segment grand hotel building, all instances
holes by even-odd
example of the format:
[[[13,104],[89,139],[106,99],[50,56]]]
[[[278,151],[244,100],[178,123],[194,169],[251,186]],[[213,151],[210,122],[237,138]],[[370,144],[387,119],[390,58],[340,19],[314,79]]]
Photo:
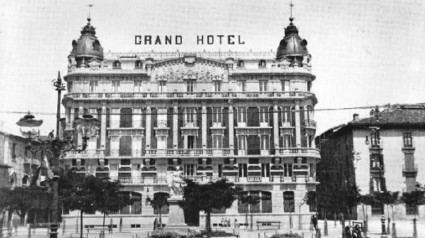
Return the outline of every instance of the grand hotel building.
[[[276,52],[173,52],[105,53],[88,18],[88,24],[82,29],[80,38],[72,42],[72,50],[69,58],[68,73],[65,77],[68,90],[62,101],[66,112],[66,130],[72,129],[74,119],[86,112],[98,118],[101,123],[99,131],[89,141],[87,150],[83,153],[69,153],[63,162],[67,168],[75,167],[82,173],[107,176],[112,180],[119,180],[124,186],[123,190],[136,200],[118,214],[111,215],[111,223],[118,224],[119,219],[123,220],[124,228],[135,228],[152,223],[157,214],[146,201],[147,197],[154,198],[155,194],[171,192],[166,180],[170,174],[180,171],[184,176],[203,182],[225,177],[248,192],[263,197],[258,205],[249,205],[236,202],[231,209],[215,211],[212,217],[213,227],[223,219],[237,220],[244,225],[246,212],[253,214],[251,221],[281,221],[283,227],[301,222],[308,224],[314,209],[305,204],[303,198],[307,191],[316,189],[316,166],[321,156],[313,143],[316,127],[313,110],[317,100],[311,89],[315,77],[311,71],[311,56],[307,50],[307,41],[299,37],[297,28],[291,18]],[[100,214],[94,214],[85,219],[86,224],[97,224]],[[204,224],[202,212],[199,217],[188,222]],[[70,212],[64,219],[76,218],[77,213]],[[167,224],[167,214],[162,220]]]

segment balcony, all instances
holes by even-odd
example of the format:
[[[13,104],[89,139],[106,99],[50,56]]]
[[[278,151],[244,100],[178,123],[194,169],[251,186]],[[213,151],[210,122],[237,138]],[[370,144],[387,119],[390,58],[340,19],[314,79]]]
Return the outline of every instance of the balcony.
[[[302,148],[295,147],[291,148],[287,148],[279,149],[277,155],[284,157],[311,157],[320,159],[320,150],[315,148]]]
[[[306,120],[305,119],[304,124],[306,131],[306,133],[309,135],[314,136],[316,131],[316,121],[312,120]]]
[[[402,170],[403,176],[406,177],[416,177],[418,172],[417,164],[411,164],[413,165],[408,164],[410,165],[403,165]]]
[[[383,149],[383,140],[378,140],[376,141],[371,141],[369,145],[369,149],[370,153],[377,154],[381,154]]]
[[[65,157],[66,159],[81,158],[91,158],[96,159],[103,158],[104,156],[104,151],[102,150],[85,150],[80,152],[76,151],[72,151],[66,152],[66,156]]]
[[[288,122],[282,122],[280,129],[280,132],[281,136],[288,135],[293,136],[294,134],[295,127],[290,124],[292,123]]]
[[[309,173],[309,166],[306,164],[294,164],[292,169],[293,173],[295,176],[299,175],[303,175],[307,176]]]
[[[410,141],[410,143],[402,143],[402,149],[403,153],[414,153],[415,149],[415,141]]]
[[[383,174],[385,172],[384,167],[385,166],[380,165],[374,166],[372,165],[370,169],[370,172],[373,174]]]
[[[197,99],[225,99],[223,100],[232,99],[245,99],[249,100],[268,99],[302,99],[306,97],[315,97],[313,93],[298,91],[288,91],[284,92],[192,92],[194,93],[186,92],[137,92],[107,93],[87,93],[83,92],[69,93],[64,96],[64,98],[82,100],[126,100],[130,99],[149,100],[182,100],[186,99],[190,100]]]
[[[143,154],[143,150],[137,149],[130,150],[126,150],[112,149],[113,150],[109,150],[109,154],[104,155],[107,157],[141,157]]]

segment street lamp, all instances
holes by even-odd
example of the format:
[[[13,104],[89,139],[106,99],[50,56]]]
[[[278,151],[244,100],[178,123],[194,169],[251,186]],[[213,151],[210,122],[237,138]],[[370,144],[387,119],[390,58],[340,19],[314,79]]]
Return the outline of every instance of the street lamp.
[[[44,138],[33,128],[38,127],[42,124],[43,120],[36,120],[34,116],[29,113],[17,122],[17,126],[32,128],[34,129],[22,133],[27,137],[28,142],[27,145],[32,150],[43,150],[50,153],[49,166],[53,173],[53,186],[52,191],[53,195],[52,204],[51,203],[52,209],[50,238],[57,238],[57,231],[59,227],[58,220],[58,182],[60,167],[60,158],[63,158],[68,151],[75,151],[80,152],[85,150],[87,146],[87,142],[90,137],[96,135],[96,131],[99,126],[100,122],[92,116],[88,114],[84,114],[81,118],[77,118],[74,123],[74,127],[77,133],[82,135],[82,147],[73,144],[73,133],[67,134],[61,139],[58,137],[58,133],[56,133],[56,138],[51,131],[46,139]]]

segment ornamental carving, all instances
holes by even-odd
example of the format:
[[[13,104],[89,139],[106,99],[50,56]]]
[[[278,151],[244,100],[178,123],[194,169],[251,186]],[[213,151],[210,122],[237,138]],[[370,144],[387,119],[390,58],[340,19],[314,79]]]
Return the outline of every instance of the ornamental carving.
[[[154,74],[154,78],[158,81],[181,81],[190,79],[195,80],[202,82],[209,82],[217,80],[224,80],[225,74],[225,70],[222,68],[210,65],[198,64],[193,65],[195,66],[187,67],[183,64],[175,64],[177,65],[172,65],[156,68]]]

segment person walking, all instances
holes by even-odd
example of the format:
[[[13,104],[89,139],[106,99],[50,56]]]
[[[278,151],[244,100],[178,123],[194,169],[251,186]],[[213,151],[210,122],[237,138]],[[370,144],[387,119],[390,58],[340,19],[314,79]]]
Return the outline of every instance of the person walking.
[[[311,220],[312,223],[315,230],[317,230],[317,228],[318,220],[316,215],[312,215]]]

